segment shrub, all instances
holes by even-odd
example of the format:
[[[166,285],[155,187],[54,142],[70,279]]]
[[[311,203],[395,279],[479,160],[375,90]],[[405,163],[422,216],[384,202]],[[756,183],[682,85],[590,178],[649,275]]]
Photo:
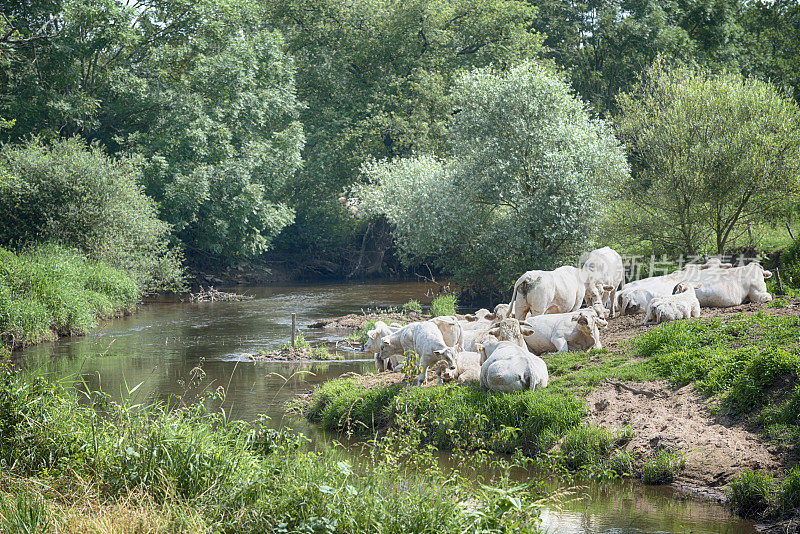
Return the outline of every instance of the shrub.
[[[772,504],[776,487],[774,478],[769,474],[749,470],[742,473],[731,482],[728,495],[731,508],[742,517],[751,518],[757,518],[763,516]]]
[[[642,482],[649,485],[664,484],[668,484],[672,482],[677,474],[684,466],[684,455],[678,451],[669,451],[665,449],[661,449],[651,458],[646,461],[642,467]]]
[[[418,313],[422,313],[422,308],[420,302],[414,299],[411,299],[403,305],[401,309],[402,313],[406,314],[414,312]],[[374,328],[374,322],[373,325]]]
[[[446,295],[441,295],[435,298],[431,304],[431,315],[434,317],[455,315],[457,304],[457,297],[453,294]]]
[[[616,450],[611,456],[609,460],[609,467],[617,476],[631,476],[634,468],[634,459],[632,454],[628,451]]]
[[[783,284],[796,289],[800,289],[800,239],[797,239],[781,253],[779,261],[779,267]]]
[[[16,178],[0,182],[0,245],[18,248],[52,240],[68,248],[77,248],[89,257],[127,271],[144,290],[153,290],[180,287],[182,277],[179,253],[168,246],[170,227],[158,219],[156,204],[144,194],[139,183],[141,176],[141,161],[134,158],[110,158],[96,145],[88,145],[76,138],[53,141],[47,144],[36,138],[22,145],[4,145],[0,150],[0,173],[6,172]]]

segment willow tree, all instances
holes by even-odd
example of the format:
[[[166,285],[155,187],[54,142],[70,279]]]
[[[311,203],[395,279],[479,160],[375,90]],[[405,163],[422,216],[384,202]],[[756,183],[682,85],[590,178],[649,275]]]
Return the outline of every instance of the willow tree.
[[[429,261],[482,292],[508,287],[521,272],[534,268],[551,268],[575,256],[584,247],[598,220],[606,186],[625,179],[628,169],[623,150],[604,121],[591,118],[584,105],[571,91],[565,81],[549,67],[528,61],[501,74],[488,68],[477,69],[459,78],[454,91],[454,117],[448,127],[452,150],[439,159],[425,156],[366,164],[362,169],[370,181],[354,190],[365,212],[385,215],[394,228],[397,243],[406,263]]]
[[[667,68],[658,61],[632,92],[619,97],[620,113],[615,120],[616,133],[628,145],[634,178],[625,185],[616,212],[616,233],[638,242],[649,241],[655,248],[667,251],[692,253],[710,251],[722,254],[730,243],[747,231],[748,224],[762,222],[776,216],[797,197],[800,172],[800,111],[796,103],[768,83],[734,74],[713,74],[688,68]]]

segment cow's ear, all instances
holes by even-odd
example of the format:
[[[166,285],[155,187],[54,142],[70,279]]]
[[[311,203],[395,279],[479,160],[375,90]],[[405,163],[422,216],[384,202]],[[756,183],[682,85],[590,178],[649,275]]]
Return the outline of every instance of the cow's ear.
[[[368,337],[371,339],[375,339],[377,336],[377,332],[368,332]]]
[[[772,277],[772,275],[771,271],[765,270],[764,269],[763,274],[764,279],[768,279]]]
[[[694,287],[695,289],[699,289],[702,285],[702,283],[697,283]]]
[[[445,351],[447,349],[437,349],[439,350],[434,350],[433,353],[437,355],[442,355]]]
[[[571,320],[574,321],[578,321],[581,316],[579,315],[573,315]]]
[[[604,328],[608,326],[608,322],[604,319],[599,317],[596,319],[596,323],[599,327]]]
[[[497,317],[497,315],[493,313],[489,313],[484,316],[484,319],[489,319],[487,320],[492,321],[496,319]]]
[[[533,328],[526,326],[522,326],[521,324],[520,328],[521,334],[524,336],[529,336],[533,334],[534,332]]]
[[[469,322],[474,322],[477,320],[477,316],[476,316],[473,314],[468,314],[466,315],[465,315],[464,319]]]
[[[582,315],[578,317],[578,323],[581,324],[588,325],[588,319],[586,316]]]
[[[497,327],[490,329],[487,333],[491,335],[495,336],[499,335],[500,331],[499,327]]]

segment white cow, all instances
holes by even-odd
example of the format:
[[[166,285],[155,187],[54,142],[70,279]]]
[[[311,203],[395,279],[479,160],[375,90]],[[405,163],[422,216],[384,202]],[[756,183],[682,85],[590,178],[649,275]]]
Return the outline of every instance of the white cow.
[[[447,369],[442,373],[442,377],[445,382],[457,380],[458,382],[479,381],[481,365],[479,352],[465,351],[456,354],[456,365],[455,369]]]
[[[404,347],[413,343],[413,337],[416,326],[420,322],[412,322],[400,328],[388,336],[381,337],[381,345],[379,353],[375,357],[378,370],[382,370],[399,371],[402,367],[402,363],[404,359]]]
[[[430,319],[438,327],[442,334],[445,344],[451,347],[456,347],[460,350],[463,343],[463,330],[458,320],[455,316],[441,316]]]
[[[700,316],[701,305],[694,291],[703,285],[697,283],[684,281],[676,285],[673,291],[673,294],[665,297],[657,297],[651,300],[646,309],[644,325],[653,324],[691,318]]]
[[[623,286],[625,272],[621,256],[609,246],[590,252],[582,268],[586,282],[602,289],[602,300],[603,306],[609,309],[612,317],[616,316],[616,291]],[[586,302],[591,302],[592,294]]]
[[[574,312],[559,314],[550,314],[532,317],[520,325],[529,327],[533,331],[524,337],[528,349],[534,354],[539,355],[550,352],[566,352],[570,350],[587,350],[591,348],[602,349],[599,328],[605,328],[608,324],[606,320],[598,316],[594,309],[588,308]]]
[[[508,341],[499,341],[491,337],[486,343],[480,347],[481,359],[485,359],[480,372],[480,386],[494,391],[509,392],[529,389],[533,390],[548,387],[549,376],[545,362],[540,358],[532,354],[526,349]]]
[[[590,306],[598,308],[598,313],[603,313],[602,298],[603,293],[606,289],[602,282],[592,280],[588,284],[582,270],[571,266],[563,266],[551,271],[529,271],[524,274],[516,281],[512,298],[513,316],[518,320],[524,320],[528,312],[535,316],[550,313],[564,313],[578,310],[585,299]]]
[[[382,351],[395,350],[398,343],[403,352],[411,351],[419,355],[419,365],[422,371],[415,381],[415,385],[420,385],[426,381],[427,368],[439,360],[445,360],[449,369],[455,368],[455,360],[456,352],[454,348],[445,344],[442,334],[437,325],[431,320],[409,324],[393,335],[383,338]]]
[[[701,275],[700,280],[702,284],[700,288],[695,291],[701,307],[727,307],[739,305],[749,301],[753,303],[766,303],[772,301],[772,295],[767,290],[765,280],[772,276],[771,272],[763,269],[761,265],[755,262],[744,266],[731,268]]]
[[[632,313],[645,310],[648,304],[652,298],[670,296],[676,284],[684,280],[688,276],[686,272],[679,270],[667,275],[657,276],[642,279],[627,283],[617,294],[617,306],[621,314]]]

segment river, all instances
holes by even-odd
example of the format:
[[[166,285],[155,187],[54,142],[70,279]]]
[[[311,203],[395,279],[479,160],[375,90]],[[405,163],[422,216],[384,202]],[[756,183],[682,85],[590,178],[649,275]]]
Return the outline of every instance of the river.
[[[312,389],[314,385],[348,372],[362,372],[374,369],[374,364],[365,354],[349,353],[346,361],[295,364],[252,362],[243,354],[274,349],[290,341],[291,312],[296,312],[301,331],[309,341],[341,341],[347,333],[308,329],[303,325],[321,318],[360,312],[369,308],[398,306],[413,298],[427,303],[432,286],[421,283],[372,283],[368,284],[317,284],[247,288],[244,292],[254,296],[254,300],[239,302],[189,303],[171,299],[145,304],[133,315],[109,321],[85,337],[70,338],[29,348],[19,354],[18,362],[25,367],[39,369],[74,382],[77,388],[101,389],[116,399],[130,395],[134,402],[165,401],[188,390],[185,382],[194,368],[201,366],[205,373],[199,387],[206,390],[224,386],[226,394],[222,407],[231,417],[250,420],[263,413],[271,417],[272,424],[305,432],[314,440],[336,439],[284,411],[284,403],[295,395]],[[645,487],[628,481],[589,486],[578,491],[579,497],[543,511],[543,525],[546,532],[562,534],[715,533],[743,534],[756,532],[752,523],[731,516],[724,506],[680,497],[668,487]]]

